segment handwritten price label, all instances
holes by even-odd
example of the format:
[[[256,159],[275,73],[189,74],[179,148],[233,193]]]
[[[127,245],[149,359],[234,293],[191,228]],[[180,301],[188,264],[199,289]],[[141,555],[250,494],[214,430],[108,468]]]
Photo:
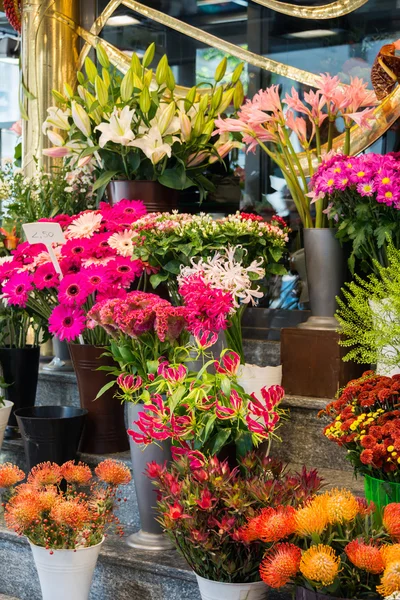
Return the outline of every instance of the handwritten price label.
[[[58,261],[53,249],[52,244],[64,244],[66,240],[62,231],[60,224],[56,223],[38,222],[34,223],[30,223],[22,225],[27,241],[31,244],[36,244],[41,243],[45,245],[49,254],[54,267],[57,273],[59,273],[62,279],[62,272]]]

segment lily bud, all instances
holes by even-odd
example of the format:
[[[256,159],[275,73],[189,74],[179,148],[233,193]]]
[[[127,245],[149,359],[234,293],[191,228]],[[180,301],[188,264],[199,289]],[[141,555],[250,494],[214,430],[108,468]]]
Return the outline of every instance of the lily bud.
[[[195,101],[197,92],[197,87],[195,86],[191,88],[186,96],[184,104],[185,108],[186,111],[190,110],[190,109],[193,105]]]
[[[65,97],[56,90],[53,89],[52,92],[52,94],[56,101],[61,102],[59,103],[65,104],[66,100]]]
[[[235,89],[233,88],[224,92],[220,106],[218,108],[219,112],[222,113],[229,107],[232,101],[234,95]]]
[[[144,87],[140,95],[139,100],[140,109],[141,109],[143,113],[147,114],[150,109],[151,105],[151,99],[149,91],[147,87]]]
[[[145,86],[149,88],[151,84],[153,76],[153,70],[151,69],[145,73],[143,80]]]
[[[86,101],[86,92],[85,88],[81,85],[79,85],[77,89],[78,94],[83,101]]]
[[[134,87],[134,74],[132,70],[133,69],[129,69],[125,75],[121,83],[120,88],[120,93],[122,101],[125,102],[129,101],[132,96]]]
[[[226,72],[227,64],[227,59],[225,56],[218,66],[216,70],[214,78],[217,83],[222,80]]]
[[[155,52],[156,47],[154,41],[147,49],[144,55],[142,60],[142,64],[145,68],[150,65],[154,58]]]
[[[63,87],[64,89],[64,93],[69,99],[72,98],[74,94],[73,91],[72,87],[67,83],[65,83]]]
[[[213,96],[211,104],[211,107],[214,112],[217,112],[222,100],[223,92],[223,87],[219,86]]]
[[[167,56],[165,54],[160,60],[157,67],[156,72],[156,81],[159,86],[160,86],[166,82],[167,76],[167,72],[169,67],[168,62]]]
[[[88,57],[85,60],[85,68],[89,81],[94,84],[96,76],[97,76],[97,69],[95,65],[92,60]]]
[[[162,135],[166,132],[174,117],[176,108],[175,102],[171,102],[168,106],[163,112],[158,122],[158,126],[161,134]]]
[[[184,141],[188,141],[190,138],[192,129],[191,122],[189,118],[186,113],[182,112],[180,112],[179,116],[180,120],[181,136]]]
[[[84,108],[79,104],[75,101],[72,101],[71,108],[72,118],[75,124],[78,128],[85,136],[89,137],[91,134],[91,128],[90,119]]]
[[[243,86],[241,81],[239,80],[236,84],[233,98],[234,106],[235,110],[239,110],[243,103],[244,99],[244,91]]]
[[[47,135],[50,141],[54,146],[61,147],[64,145],[64,140],[62,136],[54,131],[50,129],[47,130]]]
[[[203,151],[198,153],[194,153],[188,157],[187,167],[193,167],[198,166],[204,162],[208,158],[209,154],[208,152]]]
[[[203,113],[199,111],[195,119],[193,127],[194,134],[197,138],[198,137],[203,133],[204,123],[204,115]]]
[[[134,73],[133,72],[133,77],[134,89],[137,89],[142,90],[143,88],[143,83],[141,79]]]
[[[139,57],[136,53],[132,53],[131,64],[131,68],[134,73],[139,76],[141,76],[142,72],[142,68]]]
[[[232,75],[232,83],[235,84],[237,83],[240,78],[244,67],[244,63],[240,63],[235,69]]]
[[[199,110],[203,112],[205,112],[208,106],[209,97],[208,94],[204,94],[201,99],[199,105]]]
[[[167,71],[166,84],[168,89],[172,92],[175,88],[176,85],[174,76],[172,71],[170,67],[168,67]]]
[[[108,56],[105,49],[102,45],[103,44],[99,43],[96,48],[96,50],[97,58],[101,66],[107,69],[110,67],[110,62],[108,58]]]
[[[105,68],[103,68],[102,71],[102,77],[105,84],[107,88],[109,88],[111,83],[110,75],[108,70]]]
[[[207,123],[206,124],[203,129],[202,134],[202,135],[207,137],[207,141],[206,139],[203,143],[206,143],[211,137],[215,129],[215,126],[214,119],[213,119]]]
[[[99,75],[97,75],[95,81],[95,86],[96,96],[99,103],[102,108],[108,104],[109,93],[108,95],[108,89]]]
[[[85,81],[85,77],[83,73],[80,71],[78,71],[77,74],[77,78],[80,85],[84,85]]]
[[[212,164],[216,162],[221,158],[221,159],[226,157],[229,153],[235,146],[235,142],[229,141],[224,144],[216,148],[218,155],[219,156],[213,155],[212,155],[209,161],[209,164]]]

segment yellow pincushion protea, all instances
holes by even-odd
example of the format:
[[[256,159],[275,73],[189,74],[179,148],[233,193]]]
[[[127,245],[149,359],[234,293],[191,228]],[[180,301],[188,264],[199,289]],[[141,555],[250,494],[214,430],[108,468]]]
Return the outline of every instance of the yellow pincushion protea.
[[[343,489],[333,489],[323,495],[326,500],[326,511],[329,523],[331,524],[349,522],[353,521],[359,512],[359,505],[356,498],[349,490]]]
[[[400,560],[392,562],[386,567],[381,580],[381,585],[377,587],[377,592],[383,596],[386,597],[400,590]]]
[[[334,581],[340,570],[340,559],[329,545],[318,544],[320,545],[313,546],[303,554],[300,564],[300,571],[306,578],[320,586],[323,587],[331,585]]]
[[[317,496],[312,502],[297,510],[295,516],[296,530],[296,534],[302,536],[310,536],[314,534],[321,535],[329,523],[326,508],[326,498],[323,496]]]

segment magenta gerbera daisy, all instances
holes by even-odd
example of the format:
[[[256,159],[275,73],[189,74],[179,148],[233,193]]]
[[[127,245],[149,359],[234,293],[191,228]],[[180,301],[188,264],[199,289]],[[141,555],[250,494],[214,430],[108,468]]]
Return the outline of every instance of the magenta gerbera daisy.
[[[25,272],[12,275],[8,282],[3,286],[3,292],[9,304],[17,306],[25,307],[29,297],[29,292],[33,289],[32,280],[32,276],[26,272]]]
[[[60,303],[70,306],[80,306],[84,304],[90,293],[90,289],[88,285],[80,274],[72,274],[66,276],[61,282],[59,288],[59,299]]]
[[[79,308],[74,308],[69,306],[59,305],[54,308],[54,309],[49,319],[49,331],[59,339],[61,340],[72,341],[76,339],[83,331],[85,327],[85,313]]]
[[[124,287],[128,287],[136,278],[142,274],[143,270],[143,263],[139,260],[132,260],[128,257],[119,257],[107,263],[107,271],[113,282],[121,285]]]
[[[57,287],[59,283],[59,276],[56,272],[52,264],[49,263],[39,266],[34,274],[33,282],[36,288],[40,290],[53,287]]]
[[[89,240],[82,238],[74,239],[69,240],[62,246],[61,253],[63,257],[69,258],[74,257],[79,258],[87,257],[89,252],[90,245]]]
[[[109,275],[105,266],[100,265],[98,266],[92,266],[84,269],[79,273],[88,286],[91,294],[95,291],[104,292],[110,288],[112,281]]]

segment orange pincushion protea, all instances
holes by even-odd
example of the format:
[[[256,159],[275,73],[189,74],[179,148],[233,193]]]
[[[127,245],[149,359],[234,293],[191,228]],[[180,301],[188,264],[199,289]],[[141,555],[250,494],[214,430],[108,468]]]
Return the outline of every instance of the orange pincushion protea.
[[[306,536],[316,534],[321,535],[327,526],[328,524],[328,516],[326,510],[326,504],[324,496],[317,496],[313,501],[296,511],[295,518],[296,527],[295,532],[301,536]]]
[[[38,492],[38,500],[43,511],[50,511],[56,502],[59,497],[59,495],[56,487],[49,487],[49,488],[42,490]]]
[[[0,465],[0,488],[8,488],[13,486],[17,483],[25,478],[24,472],[15,465],[9,463],[5,463]]]
[[[296,575],[299,569],[301,557],[301,549],[294,545],[287,543],[283,543],[277,545],[264,559],[260,566],[260,574],[263,581],[272,588],[279,588],[290,582]]]
[[[92,476],[91,470],[88,466],[81,462],[76,465],[73,461],[68,461],[61,466],[61,470],[62,476],[68,483],[72,484],[81,485],[85,485],[91,480]]]
[[[390,536],[396,540],[400,541],[400,503],[393,503],[386,506],[384,510],[383,519],[383,524]]]
[[[61,482],[62,478],[61,468],[57,464],[49,462],[45,462],[39,464],[32,469],[28,477],[28,483],[39,487],[51,485],[56,485]]]
[[[122,463],[109,459],[107,459],[99,464],[96,468],[95,472],[99,479],[111,486],[115,486],[124,485],[129,483],[131,479],[131,475],[130,471],[128,467]]]
[[[311,581],[322,585],[323,586],[328,586],[332,584],[339,572],[340,566],[340,559],[331,547],[321,544],[313,546],[304,553],[301,559],[300,566],[300,570],[303,575]]]
[[[90,513],[86,504],[75,499],[73,500],[61,500],[52,507],[50,514],[50,518],[60,525],[65,525],[73,529],[80,530],[90,521]]]
[[[38,500],[37,494],[32,493],[31,495],[25,494],[21,497],[17,497],[9,502],[6,507],[4,516],[7,526],[19,533],[21,533],[35,521],[39,519],[42,509],[39,501]]]
[[[326,499],[326,510],[329,522],[330,524],[348,522],[353,521],[359,512],[359,505],[356,498],[349,490],[343,489],[333,489],[323,495]]]
[[[253,539],[259,539],[265,542],[277,542],[291,535],[295,530],[295,525],[294,516],[296,511],[293,507],[287,506],[279,506],[276,508],[269,507],[262,510],[251,530],[258,534],[257,538],[253,537]]]
[[[386,597],[400,590],[400,561],[396,561],[390,563],[385,569],[383,575],[381,579],[381,585],[377,587],[377,592]]]
[[[378,574],[383,572],[384,568],[384,561],[380,550],[377,546],[366,544],[361,540],[356,539],[349,543],[345,548],[345,552],[352,563],[358,568],[373,574]]]
[[[400,561],[400,544],[395,544],[391,545],[383,546],[380,549],[381,554],[385,567],[389,565],[391,562],[395,562]]]

